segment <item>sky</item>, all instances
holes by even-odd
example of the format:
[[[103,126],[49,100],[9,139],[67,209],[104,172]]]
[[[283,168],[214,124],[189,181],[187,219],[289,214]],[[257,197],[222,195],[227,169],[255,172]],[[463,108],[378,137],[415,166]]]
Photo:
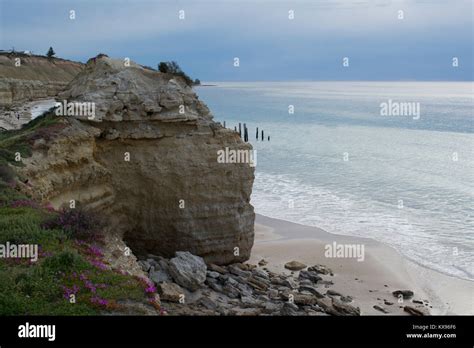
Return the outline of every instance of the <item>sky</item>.
[[[17,0],[0,0],[0,49],[29,50],[36,54],[45,54],[51,45],[59,57],[83,62],[101,52],[115,58],[128,58],[140,64],[155,67],[161,61],[175,60],[192,77],[207,81],[274,81],[345,80],[453,80],[473,80],[474,66],[473,0],[217,0]],[[457,57],[458,67],[453,67],[453,57]],[[239,67],[234,66],[235,58],[239,58]],[[348,66],[344,66],[344,58],[348,58]],[[71,20],[71,11],[75,12],[75,18]],[[291,20],[290,11],[295,14]]]

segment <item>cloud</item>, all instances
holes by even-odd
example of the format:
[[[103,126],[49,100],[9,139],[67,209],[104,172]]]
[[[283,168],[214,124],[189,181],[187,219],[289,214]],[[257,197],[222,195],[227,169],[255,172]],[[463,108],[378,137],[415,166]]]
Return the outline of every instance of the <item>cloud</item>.
[[[345,53],[375,64],[374,54],[385,60],[416,56],[412,63],[421,71],[425,66],[423,54],[431,60],[461,52],[465,54],[472,45],[472,2],[468,0],[439,1],[435,0],[351,0],[337,1],[315,0],[204,0],[198,1],[184,0],[176,1],[136,0],[132,2],[123,0],[85,0],[73,2],[54,0],[0,0],[0,47],[24,49],[42,52],[52,45],[61,56],[83,60],[101,51],[119,57],[131,56],[142,59],[144,64],[155,64],[156,56],[174,57],[199,72],[209,68],[232,75],[226,63],[236,55],[242,56],[254,69],[241,69],[241,76],[245,70],[251,76],[258,69],[270,73],[272,67],[282,69],[286,66],[302,71],[319,62],[337,59]],[[69,20],[69,10],[76,10],[76,20]],[[179,20],[179,10],[185,10],[185,20]],[[289,10],[294,10],[295,19],[288,19]],[[403,20],[398,19],[399,11],[403,11]],[[377,67],[383,70],[383,63]]]

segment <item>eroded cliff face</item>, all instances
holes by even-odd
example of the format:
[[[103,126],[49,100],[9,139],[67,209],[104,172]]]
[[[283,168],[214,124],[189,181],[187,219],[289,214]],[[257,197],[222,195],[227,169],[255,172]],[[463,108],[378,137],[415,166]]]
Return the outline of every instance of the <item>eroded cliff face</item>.
[[[73,78],[81,71],[83,64],[76,62],[53,58],[49,59],[45,57],[24,55],[20,54],[0,54],[0,107],[10,106],[16,103],[55,96],[64,89]]]
[[[95,116],[92,121],[85,117],[64,117],[61,121],[64,125],[58,136],[46,142],[42,139],[35,142],[33,156],[24,161],[26,165],[21,171],[31,185],[31,194],[58,207],[73,200],[101,214],[109,223],[108,232],[121,236],[136,255],[150,253],[171,257],[175,251],[184,250],[203,257],[208,262],[224,264],[248,259],[254,238],[254,211],[249,202],[255,171],[248,163],[233,164],[217,163],[217,152],[226,148],[238,150],[251,150],[251,145],[244,143],[236,133],[214,122],[207,108],[181,79],[133,65],[126,68],[122,62],[103,57],[89,62],[84,69],[70,84],[67,90],[59,96],[60,100],[95,103]]]

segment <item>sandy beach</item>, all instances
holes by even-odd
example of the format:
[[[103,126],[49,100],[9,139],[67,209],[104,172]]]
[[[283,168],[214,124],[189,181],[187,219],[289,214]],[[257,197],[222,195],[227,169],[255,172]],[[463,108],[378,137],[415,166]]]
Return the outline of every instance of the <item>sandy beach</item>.
[[[255,264],[263,259],[269,262],[267,268],[272,271],[291,273],[283,267],[285,263],[294,260],[302,262],[309,266],[322,263],[332,269],[334,276],[324,276],[324,280],[331,280],[334,284],[326,287],[354,298],[354,304],[360,307],[362,315],[379,315],[383,314],[380,310],[374,309],[374,305],[381,307],[390,315],[408,315],[403,310],[404,305],[421,305],[411,301],[423,301],[422,306],[429,310],[432,315],[446,315],[450,314],[469,315],[474,314],[474,282],[455,278],[421,266],[409,260],[390,247],[371,239],[344,236],[329,233],[321,229],[257,215],[255,233],[255,241],[250,262]],[[341,244],[364,245],[364,258],[362,262],[354,257],[325,257],[325,245]],[[398,303],[398,298],[391,293],[396,290],[410,290],[414,292],[413,298],[405,299],[403,303]]]

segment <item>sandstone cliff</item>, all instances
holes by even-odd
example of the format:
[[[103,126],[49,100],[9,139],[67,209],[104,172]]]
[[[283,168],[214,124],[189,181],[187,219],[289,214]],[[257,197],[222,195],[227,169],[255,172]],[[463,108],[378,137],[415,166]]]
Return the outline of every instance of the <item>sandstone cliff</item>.
[[[224,128],[213,121],[208,109],[181,79],[132,64],[128,68],[120,61],[101,57],[90,61],[59,96],[59,100],[95,103],[95,119],[89,120],[85,117],[65,117],[61,119],[64,128],[51,140],[40,139],[35,142],[33,156],[24,160],[25,166],[22,171],[31,186],[31,194],[58,207],[73,200],[100,213],[109,223],[109,232],[122,238],[135,254],[151,253],[169,257],[179,250],[189,251],[203,257],[208,262],[224,264],[248,259],[253,242],[254,212],[249,202],[255,170],[247,164],[225,164],[217,162],[217,152],[227,147],[236,150],[250,150],[251,146],[243,142],[235,132]]]
[[[81,71],[83,64],[66,60],[54,58],[50,59],[40,56],[32,56],[17,54],[0,54],[0,106],[10,106],[14,103],[55,96],[66,87],[71,80]],[[20,59],[20,66],[16,65],[16,58]]]

